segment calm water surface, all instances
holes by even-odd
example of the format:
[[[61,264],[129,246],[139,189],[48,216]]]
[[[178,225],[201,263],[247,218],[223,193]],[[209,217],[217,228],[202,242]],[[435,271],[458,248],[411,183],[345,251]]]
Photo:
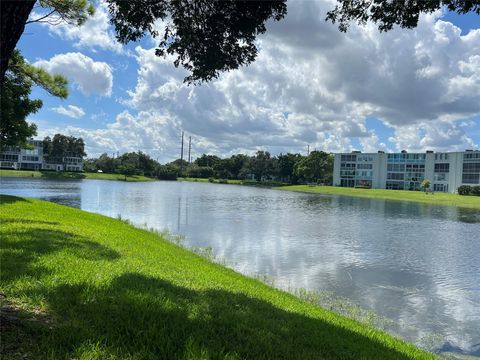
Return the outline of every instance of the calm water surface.
[[[338,196],[294,193],[240,186],[203,183],[169,182],[130,183],[92,180],[66,181],[38,179],[2,178],[0,188],[2,193],[43,199],[114,217],[120,215],[138,224],[182,234],[188,246],[211,247],[216,255],[223,258],[236,269],[247,274],[265,274],[274,279],[276,286],[335,292],[366,309],[393,320],[397,325],[390,329],[405,338],[418,344],[433,338],[442,351],[456,351],[480,356],[480,211],[459,208]]]

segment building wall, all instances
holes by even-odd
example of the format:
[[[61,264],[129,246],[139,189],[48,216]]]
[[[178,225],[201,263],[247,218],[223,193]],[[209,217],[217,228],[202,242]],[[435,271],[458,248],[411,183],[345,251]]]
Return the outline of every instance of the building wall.
[[[351,187],[371,184],[371,188],[386,189],[420,190],[421,182],[425,179],[431,180],[431,188],[435,191],[455,193],[460,185],[480,185],[480,151],[466,151],[462,152],[436,153],[431,152],[423,153],[397,153],[393,154],[377,153],[369,153],[365,154],[356,152],[335,154],[333,178],[333,184],[337,186],[347,186]],[[365,172],[366,164],[372,164],[372,173]]]
[[[59,164],[55,163],[47,163],[43,155],[43,141],[39,140],[29,140],[28,143],[34,148],[30,149],[25,149],[18,147],[7,147],[0,155],[0,167],[5,168],[21,170],[41,170],[64,171],[64,167],[66,171],[83,171],[83,159],[80,157],[66,157],[62,159],[63,163]]]
[[[43,156],[43,142],[39,140],[31,140],[27,142],[34,148],[30,149],[26,149],[17,147],[7,147],[0,155],[1,162],[0,166],[4,168],[21,169],[38,170],[42,170]],[[16,159],[12,159],[13,156]]]

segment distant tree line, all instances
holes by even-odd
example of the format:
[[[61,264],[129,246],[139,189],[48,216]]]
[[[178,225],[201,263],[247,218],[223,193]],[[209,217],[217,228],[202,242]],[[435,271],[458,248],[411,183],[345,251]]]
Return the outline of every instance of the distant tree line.
[[[333,171],[333,155],[320,151],[313,151],[307,156],[289,153],[272,156],[268,151],[257,151],[255,155],[236,154],[228,158],[222,158],[215,155],[204,154],[191,163],[180,159],[162,165],[142,151],[126,153],[117,157],[103,154],[98,158],[84,160],[84,171],[91,172],[119,173],[126,175],[143,175],[166,180],[174,180],[179,177],[226,179],[268,181],[276,181],[295,184],[300,183],[312,183],[331,184]]]
[[[46,160],[50,162],[54,162],[61,163],[65,157],[83,157],[87,155],[85,152],[85,144],[82,138],[77,138],[72,136],[68,136],[60,134],[55,134],[52,139],[48,136],[44,138],[43,143],[43,155]]]

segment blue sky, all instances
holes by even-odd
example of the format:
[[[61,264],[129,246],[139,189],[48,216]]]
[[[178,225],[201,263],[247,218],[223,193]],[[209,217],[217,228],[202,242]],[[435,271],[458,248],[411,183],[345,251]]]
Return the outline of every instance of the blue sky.
[[[41,65],[51,71],[62,72],[69,79],[70,96],[65,101],[52,97],[40,89],[35,89],[31,96],[43,99],[44,107],[28,119],[39,125],[39,137],[61,132],[85,138],[89,155],[97,156],[103,152],[142,150],[163,161],[169,161],[177,157],[179,137],[182,129],[194,138],[194,155],[207,152],[225,156],[238,152],[253,152],[261,148],[276,153],[305,151],[307,146],[328,151],[377,150],[397,151],[406,148],[411,151],[437,150],[447,151],[478,147],[480,143],[480,87],[476,85],[480,68],[480,18],[474,14],[460,15],[449,13],[423,17],[418,28],[414,30],[397,29],[386,34],[379,34],[372,26],[365,28],[355,26],[346,34],[340,33],[334,26],[323,21],[327,3],[313,2],[289,3],[289,13],[283,21],[269,25],[266,35],[259,38],[260,55],[254,65],[221,76],[219,80],[197,87],[187,86],[181,81],[187,72],[173,67],[170,59],[163,60],[154,56],[154,41],[148,37],[137,43],[122,46],[115,42],[105,9],[100,5],[95,16],[80,29],[65,25],[53,27],[41,24],[28,25],[18,46],[28,61]]]

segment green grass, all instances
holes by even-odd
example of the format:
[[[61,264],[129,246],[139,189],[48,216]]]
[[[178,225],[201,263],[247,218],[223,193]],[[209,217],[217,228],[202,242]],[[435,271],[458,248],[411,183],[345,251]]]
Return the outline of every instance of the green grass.
[[[301,192],[340,195],[355,196],[369,198],[392,200],[411,201],[440,205],[445,205],[480,209],[480,197],[470,196],[464,196],[448,193],[442,193],[426,194],[420,191],[387,190],[379,189],[362,189],[341,187],[325,186],[297,185],[275,187],[275,189]]]
[[[226,179],[214,179],[210,180],[209,178],[198,178],[182,177],[178,177],[177,181],[200,182],[207,182],[214,183],[229,184],[240,185],[255,186],[266,187],[281,186],[286,184],[281,182],[275,181],[268,181],[260,182],[253,180],[248,180]]]
[[[257,359],[432,359],[436,357],[380,331],[315,306],[292,295],[270,287],[257,280],[246,277],[165,240],[161,235],[133,227],[122,221],[42,201],[8,196],[0,196],[1,274],[1,291],[6,297],[3,301],[1,359],[33,358],[47,359]]]
[[[230,184],[234,184],[241,185],[243,181],[242,180],[238,180],[218,179],[214,179],[210,180],[209,178],[196,178],[184,177],[181,177],[177,178],[177,181],[198,182],[206,182],[217,183]]]
[[[96,173],[80,172],[65,172],[43,171],[14,170],[0,169],[0,177],[37,177],[57,179],[85,179],[108,180],[125,180],[125,176],[121,174]],[[135,175],[131,176],[127,176],[127,181],[155,181],[156,179],[139,175]]]

